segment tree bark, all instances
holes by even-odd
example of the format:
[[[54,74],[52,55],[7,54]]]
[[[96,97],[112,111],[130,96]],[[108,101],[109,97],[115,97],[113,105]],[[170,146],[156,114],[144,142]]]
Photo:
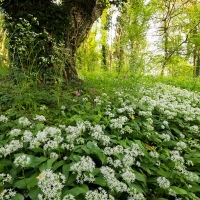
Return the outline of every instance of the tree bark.
[[[10,48],[9,46],[10,56],[10,60],[13,64],[15,70],[26,72],[30,75],[36,73],[44,82],[48,79],[52,80],[57,71],[61,71],[62,75],[67,82],[74,80],[78,80],[78,74],[76,68],[75,56],[77,50],[85,38],[86,38],[89,31],[95,20],[100,17],[105,6],[97,0],[66,0],[61,4],[59,5],[48,0],[11,0],[2,2],[2,6],[8,15],[6,18],[7,29],[9,34]],[[59,62],[55,62],[56,59],[63,59],[65,56],[65,59]],[[59,52],[66,54],[59,58]],[[60,44],[62,44],[62,50],[58,50]],[[61,67],[57,66],[60,63]],[[64,66],[62,63],[64,60]]]

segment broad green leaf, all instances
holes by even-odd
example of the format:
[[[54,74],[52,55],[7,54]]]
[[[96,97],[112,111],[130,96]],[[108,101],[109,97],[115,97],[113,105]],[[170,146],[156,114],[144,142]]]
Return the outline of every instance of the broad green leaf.
[[[68,186],[75,182],[76,180],[76,175],[74,174],[70,174],[66,182],[66,186]]]
[[[85,145],[81,147],[87,154],[91,154],[90,153],[89,147],[88,149]]]
[[[65,164],[65,161],[63,160],[60,161],[53,164],[52,169],[54,171],[58,169],[60,167]]]
[[[38,195],[40,192],[38,187],[36,187],[32,188],[29,192],[29,197],[33,200],[38,200]]]
[[[134,172],[136,171],[132,172],[135,174],[137,180],[141,181],[146,183],[146,179],[144,175],[138,172]]]
[[[35,167],[40,165],[41,163],[46,161],[48,159],[45,157],[35,157],[35,160],[34,161],[31,165],[31,167],[35,168]]]
[[[86,192],[90,190],[89,189],[88,185],[84,184],[80,185],[80,187],[84,189]]]
[[[100,171],[100,169],[99,168],[95,168],[92,172],[93,177],[94,176],[97,175]]]
[[[87,146],[89,148],[91,152],[92,153],[98,156],[99,159],[101,160],[102,164],[105,164],[106,160],[106,157],[100,148],[96,146],[90,141],[88,141]]]
[[[107,186],[107,181],[102,177],[97,177],[93,183],[94,184],[102,186],[102,187]]]
[[[41,172],[47,169],[51,169],[51,168],[53,164],[57,159],[58,158],[52,158],[48,160],[46,160],[48,161],[44,163],[39,166],[39,168],[40,172]]]
[[[81,187],[75,187],[72,189],[68,190],[62,193],[64,194],[62,195],[71,194],[76,197],[81,194],[84,194],[88,191]]]
[[[37,185],[38,181],[37,177],[38,175],[38,173],[35,173],[35,174],[31,176],[31,177],[26,179],[27,183],[27,187],[29,190]]]
[[[14,181],[14,185],[13,183],[14,187],[21,189],[27,189],[27,178],[24,179],[20,180],[19,180],[15,182]]]
[[[195,164],[199,164],[200,162],[200,158],[190,158],[191,161]]]
[[[192,186],[189,190],[192,192],[200,192],[200,186],[198,185],[192,185]]]
[[[189,193],[185,190],[181,188],[174,186],[169,187],[177,194],[186,194]]]
[[[69,172],[70,168],[70,164],[64,164],[62,168],[62,172],[63,174],[66,178],[66,180],[68,180],[69,174],[70,170]]]
[[[172,126],[170,128],[176,133],[180,135],[183,133],[177,128]]]
[[[6,159],[2,159],[0,162],[0,166],[4,166],[2,167],[7,166],[11,166],[13,164],[11,160]]]
[[[135,190],[139,193],[143,193],[144,192],[142,188],[137,184],[131,184],[131,188],[137,189]]]
[[[161,169],[155,171],[160,175],[165,177],[169,177],[170,175],[170,171],[164,171]]]
[[[11,200],[24,200],[24,196],[18,193],[13,197],[12,198]]]

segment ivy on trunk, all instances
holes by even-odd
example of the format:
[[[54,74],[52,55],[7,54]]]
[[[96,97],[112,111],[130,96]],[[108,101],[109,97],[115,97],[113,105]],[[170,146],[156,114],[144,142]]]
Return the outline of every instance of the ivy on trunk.
[[[54,3],[50,0],[11,0],[9,1],[3,1],[2,6],[6,13],[6,18],[5,16],[7,30],[9,39],[9,55],[12,66],[11,68],[13,74],[21,74],[27,77],[35,77],[36,80],[45,82],[55,80],[55,77],[62,77],[68,82],[72,80],[79,80],[76,68],[75,57],[77,50],[87,35],[92,25],[97,18],[101,16],[102,12],[105,7],[105,3],[99,2],[96,0],[68,0],[62,1],[62,4],[58,4]]]

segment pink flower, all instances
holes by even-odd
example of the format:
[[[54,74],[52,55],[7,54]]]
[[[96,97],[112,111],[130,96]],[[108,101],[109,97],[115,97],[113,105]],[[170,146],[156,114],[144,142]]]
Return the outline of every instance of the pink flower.
[[[80,95],[79,91],[77,91],[75,92],[77,96],[80,96],[81,94]]]

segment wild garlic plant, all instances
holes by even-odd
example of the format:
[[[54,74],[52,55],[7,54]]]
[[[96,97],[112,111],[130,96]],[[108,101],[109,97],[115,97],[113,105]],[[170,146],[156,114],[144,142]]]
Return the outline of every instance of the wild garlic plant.
[[[1,140],[0,147],[0,199],[23,199],[28,198],[36,200],[52,199],[65,200],[83,199],[90,200],[106,199],[111,200],[125,199],[129,200],[176,199],[196,200],[200,199],[199,189],[200,177],[199,161],[200,153],[199,135],[200,119],[200,94],[157,83],[154,88],[147,88],[141,87],[139,93],[135,94],[129,87],[124,91],[115,91],[112,96],[103,94],[94,98],[82,96],[75,96],[72,105],[64,104],[59,106],[57,115],[50,112],[50,108],[46,105],[38,105],[37,112],[32,115],[13,117],[10,110],[6,111],[0,115],[0,136]]]

